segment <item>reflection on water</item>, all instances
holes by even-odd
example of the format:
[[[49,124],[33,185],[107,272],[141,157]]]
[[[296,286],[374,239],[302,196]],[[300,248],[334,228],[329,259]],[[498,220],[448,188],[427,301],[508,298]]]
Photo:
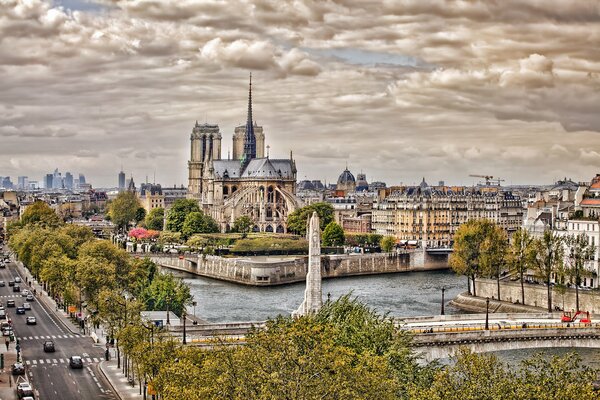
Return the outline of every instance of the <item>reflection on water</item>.
[[[446,287],[445,296],[446,303],[462,292],[466,290],[466,278],[455,275],[452,271],[428,271],[330,279],[323,281],[323,297],[326,301],[328,292],[333,300],[349,292],[381,313],[388,313],[393,316],[439,315],[441,307],[441,288]],[[305,287],[304,283],[273,287],[251,287],[199,277],[191,277],[187,273],[184,280],[190,286],[192,295],[197,303],[195,310],[197,316],[205,320],[213,322],[256,321],[275,317],[280,314],[288,315],[299,306],[303,299]],[[446,305],[446,314],[460,312]],[[193,314],[193,307],[189,307],[188,312]]]

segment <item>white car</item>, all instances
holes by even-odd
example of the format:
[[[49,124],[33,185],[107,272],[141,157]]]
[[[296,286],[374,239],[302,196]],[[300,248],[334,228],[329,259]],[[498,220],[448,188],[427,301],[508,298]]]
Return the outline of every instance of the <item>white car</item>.
[[[24,302],[22,306],[25,310],[31,310],[31,305],[29,303],[25,302]]]
[[[25,297],[29,294],[30,294],[29,290],[25,289],[21,291],[22,296]]]
[[[21,283],[22,281],[20,277],[18,276],[14,278],[14,281],[17,283]]]

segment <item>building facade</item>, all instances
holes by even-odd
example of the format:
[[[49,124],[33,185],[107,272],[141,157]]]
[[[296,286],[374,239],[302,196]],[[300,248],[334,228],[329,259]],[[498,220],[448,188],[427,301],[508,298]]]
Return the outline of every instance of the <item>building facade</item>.
[[[190,137],[191,143],[191,152],[188,164],[188,197],[198,201],[203,211],[215,219],[223,231],[228,231],[239,216],[248,216],[254,222],[253,231],[259,232],[287,232],[287,216],[300,206],[295,194],[296,190],[296,165],[291,153],[289,159],[273,159],[268,156],[264,158],[264,136],[262,128],[254,123],[252,113],[252,85],[250,81],[248,102],[247,121],[243,131],[243,150],[240,141],[242,130],[237,128],[233,138],[234,158],[225,160],[221,158],[221,141],[222,137],[218,124],[195,124]]]

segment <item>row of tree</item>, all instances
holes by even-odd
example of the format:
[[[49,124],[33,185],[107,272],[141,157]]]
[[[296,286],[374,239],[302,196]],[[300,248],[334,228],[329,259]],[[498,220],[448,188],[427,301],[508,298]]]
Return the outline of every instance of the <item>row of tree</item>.
[[[52,216],[53,211],[45,202],[38,202],[26,209],[21,222],[11,225],[9,245],[36,278],[43,282],[52,295],[63,300],[65,304],[79,305],[84,300],[89,308],[100,312],[94,316],[101,319],[109,318],[107,314],[100,311],[107,309],[106,299],[129,297],[139,302],[141,308],[148,310],[165,310],[168,302],[172,311],[180,314],[187,303],[191,301],[189,287],[169,274],[158,274],[156,264],[147,259],[132,258],[124,251],[118,248],[108,241],[96,239],[90,228],[57,222]]]
[[[548,311],[552,311],[552,284],[564,290],[572,284],[576,289],[576,306],[579,310],[579,288],[583,278],[593,273],[585,268],[585,262],[593,256],[594,248],[586,234],[561,236],[549,230],[544,232],[541,237],[535,238],[526,230],[520,229],[514,234],[510,243],[504,230],[493,222],[485,220],[471,220],[460,226],[454,237],[453,253],[450,257],[450,265],[457,273],[467,276],[472,282],[469,288],[476,297],[475,281],[476,277],[495,278],[497,282],[497,292],[500,299],[500,278],[509,273],[517,276],[521,284],[521,303],[525,305],[525,277],[530,274],[547,285],[547,299]]]
[[[187,347],[164,338],[152,342],[147,328],[138,326],[129,327],[127,349],[139,359],[140,371],[150,379],[152,387],[166,400],[227,399],[433,399],[523,400],[528,399],[595,399],[592,384],[598,372],[583,366],[575,355],[548,359],[538,356],[527,360],[517,367],[506,365],[492,355],[475,355],[463,349],[447,367],[436,363],[427,364],[421,361],[412,349],[410,335],[396,326],[391,318],[381,315],[346,295],[334,302],[326,302],[319,313],[296,319],[281,317],[268,321],[266,329],[252,331],[247,335],[243,346],[232,346],[226,339],[216,340],[208,347]]]

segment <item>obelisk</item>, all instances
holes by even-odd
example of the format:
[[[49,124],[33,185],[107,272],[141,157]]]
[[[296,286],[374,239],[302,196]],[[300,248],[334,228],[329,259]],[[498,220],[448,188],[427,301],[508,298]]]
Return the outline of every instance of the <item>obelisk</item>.
[[[322,306],[321,267],[320,227],[319,222],[319,217],[315,211],[309,221],[308,236],[309,245],[308,268],[308,272],[306,278],[306,286],[304,300],[298,309],[291,314],[295,317],[297,317],[318,312]]]

